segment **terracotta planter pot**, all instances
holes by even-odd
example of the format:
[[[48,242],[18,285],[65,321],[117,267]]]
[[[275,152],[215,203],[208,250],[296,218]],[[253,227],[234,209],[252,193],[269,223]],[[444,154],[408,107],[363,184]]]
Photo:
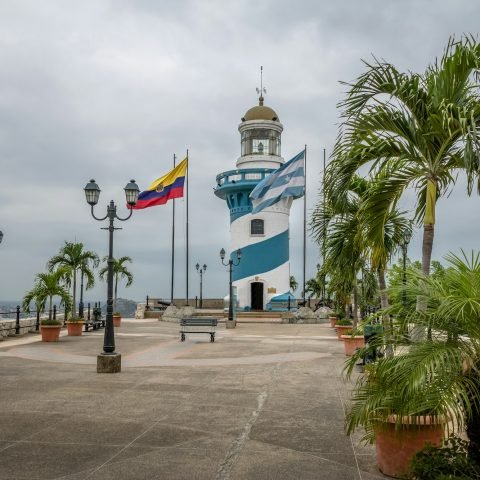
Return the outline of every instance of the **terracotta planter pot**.
[[[114,315],[113,318],[113,323],[114,327],[120,327],[121,325],[121,321],[122,317],[119,315]]]
[[[414,424],[413,418],[406,418],[404,423],[399,427],[395,425],[395,416],[392,415],[388,422],[380,424],[375,428],[377,465],[381,472],[389,476],[400,478],[405,478],[409,475],[410,469],[410,463],[414,455],[423,449],[427,443],[434,445],[440,445],[444,437],[444,421],[429,416],[421,417],[417,419],[418,424]]]
[[[356,349],[364,347],[365,343],[363,334],[362,336],[360,336],[342,335],[341,337],[344,342],[344,344],[345,352],[346,356],[352,356]]]
[[[335,316],[331,316],[329,317],[330,323],[330,325],[332,328],[335,327],[337,321],[337,317]]]
[[[67,324],[67,328],[68,336],[81,336],[84,324],[84,322],[71,322],[67,321],[66,324]]]
[[[45,342],[55,342],[59,341],[60,329],[61,331],[62,326],[60,325],[41,325],[41,331],[42,341]]]
[[[341,336],[343,335],[347,335],[349,333],[353,330],[353,326],[351,325],[337,325],[335,326],[337,333],[337,337],[340,342],[342,340]]]

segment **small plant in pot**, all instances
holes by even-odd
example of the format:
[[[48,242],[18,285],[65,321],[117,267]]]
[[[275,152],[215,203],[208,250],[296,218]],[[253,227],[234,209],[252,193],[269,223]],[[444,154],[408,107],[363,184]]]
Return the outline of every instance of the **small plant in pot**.
[[[43,342],[55,342],[59,341],[59,337],[62,326],[62,323],[56,320],[50,319],[45,319],[41,321],[41,334]]]
[[[337,336],[338,340],[342,340],[341,336],[350,333],[353,329],[353,325],[351,321],[347,319],[342,319],[337,321],[335,327],[337,331]]]
[[[365,341],[363,329],[363,325],[359,325],[349,333],[340,335],[344,343],[345,352],[346,356],[352,356],[355,351],[365,346]]]
[[[84,323],[84,319],[81,317],[72,317],[66,322],[67,326],[68,337],[69,336],[81,336]]]

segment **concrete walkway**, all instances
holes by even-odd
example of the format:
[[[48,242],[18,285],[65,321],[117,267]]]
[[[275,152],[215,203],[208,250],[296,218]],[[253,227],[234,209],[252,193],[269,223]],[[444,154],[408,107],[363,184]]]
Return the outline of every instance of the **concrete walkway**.
[[[122,353],[122,374],[96,375],[96,355],[101,351],[103,332],[90,332],[81,337],[63,337],[56,345],[30,341],[33,336],[0,342],[0,480],[45,479],[69,480],[126,479],[208,479],[217,480],[272,479],[342,479],[369,480],[383,477],[376,471],[373,447],[359,446],[355,438],[346,437],[343,429],[345,402],[349,392],[340,375],[344,358],[343,347],[327,325],[239,324],[234,331],[219,327],[215,343],[210,343],[207,335],[192,335],[180,344],[177,325],[155,321],[126,320],[116,332],[117,351]]]

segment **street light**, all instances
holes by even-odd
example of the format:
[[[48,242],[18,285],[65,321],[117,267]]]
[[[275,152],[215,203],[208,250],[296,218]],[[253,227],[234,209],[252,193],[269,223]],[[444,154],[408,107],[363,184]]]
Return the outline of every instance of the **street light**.
[[[411,239],[412,233],[411,229],[408,229],[404,235],[402,246],[403,260],[403,266],[402,289],[402,304],[405,308],[407,303],[406,296],[406,280],[407,282],[406,273],[406,261],[407,257],[408,245]]]
[[[199,263],[196,264],[196,269],[200,276],[200,301],[199,305],[200,309],[203,307],[202,284],[203,286],[203,275],[205,272],[207,268],[207,266],[205,263],[201,269]]]
[[[107,283],[107,306],[106,323],[104,335],[104,339],[103,352],[97,356],[97,373],[117,373],[121,371],[121,355],[115,352],[115,345],[113,321],[113,266],[114,262],[113,255],[113,236],[114,230],[120,229],[114,227],[114,220],[127,221],[132,215],[133,211],[132,207],[137,203],[139,190],[137,185],[133,179],[124,187],[127,204],[130,210],[130,214],[125,218],[120,218],[116,212],[116,205],[112,199],[107,207],[107,214],[101,218],[97,218],[94,213],[94,207],[98,202],[100,193],[100,189],[93,179],[84,188],[87,203],[91,206],[91,213],[94,219],[100,221],[109,220],[109,226],[101,229],[109,230],[109,252],[107,264],[108,268]]]
[[[225,250],[222,248],[220,252],[220,257],[223,265],[229,267],[229,308],[228,319],[226,323],[227,328],[235,328],[236,323],[233,317],[233,293],[232,278],[233,266],[239,265],[241,259],[242,253],[240,249],[236,250],[237,262],[238,263],[234,263],[233,259],[230,258],[227,263],[224,262],[225,254]]]

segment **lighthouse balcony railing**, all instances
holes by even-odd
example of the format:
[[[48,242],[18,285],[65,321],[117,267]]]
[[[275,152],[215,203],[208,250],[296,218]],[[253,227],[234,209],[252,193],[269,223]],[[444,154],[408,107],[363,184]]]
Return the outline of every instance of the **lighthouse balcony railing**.
[[[217,189],[221,188],[228,185],[235,185],[239,183],[256,184],[262,180],[267,176],[272,173],[276,169],[260,168],[250,168],[246,169],[238,169],[224,172],[216,176]]]

